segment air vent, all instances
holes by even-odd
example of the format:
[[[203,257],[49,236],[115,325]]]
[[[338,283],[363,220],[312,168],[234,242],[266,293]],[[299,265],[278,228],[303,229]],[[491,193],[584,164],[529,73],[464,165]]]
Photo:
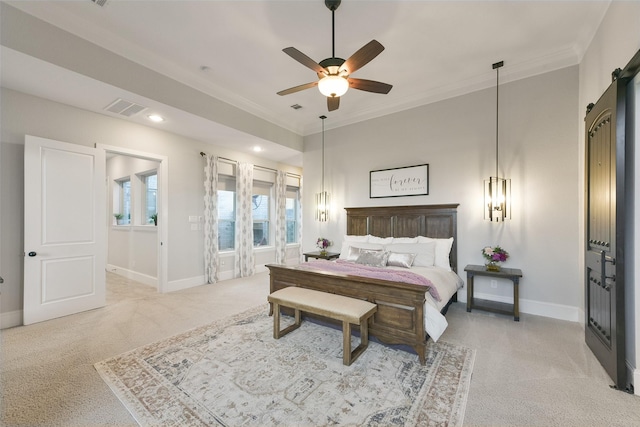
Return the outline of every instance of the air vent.
[[[298,104],[293,104],[295,105],[291,105],[290,107],[295,110],[301,109],[302,107],[302,106]]]
[[[118,99],[112,103],[104,109],[113,113],[127,117],[131,117],[147,109],[147,107],[122,99]]]
[[[90,1],[99,6],[102,7],[106,6],[109,0],[90,0]]]

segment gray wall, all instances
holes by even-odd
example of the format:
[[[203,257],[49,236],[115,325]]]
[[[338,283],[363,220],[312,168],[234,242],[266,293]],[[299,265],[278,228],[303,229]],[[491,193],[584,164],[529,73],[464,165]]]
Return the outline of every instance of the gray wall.
[[[203,258],[203,236],[201,231],[192,231],[189,216],[202,216],[204,208],[203,199],[204,161],[200,155],[201,151],[240,161],[301,174],[300,169],[209,144],[115,118],[79,109],[3,88],[0,93],[1,129],[0,186],[3,201],[0,205],[0,253],[2,272],[4,280],[0,312],[3,327],[21,324],[23,281],[23,247],[24,135],[28,134],[91,147],[96,143],[168,157],[168,172],[169,182],[167,194],[169,198],[168,233],[168,273],[169,289],[175,289],[202,284],[204,275]],[[261,250],[256,259],[257,264],[274,261],[275,252]],[[233,269],[233,258],[227,260],[224,268]],[[292,257],[297,257],[296,250],[291,250]]]
[[[314,221],[312,209],[305,210],[304,250],[314,249],[316,238],[322,236],[339,242],[346,229],[343,207],[410,204],[460,203],[458,222],[460,272],[467,263],[482,263],[480,249],[486,244],[502,244],[513,257],[504,265],[522,267],[521,311],[576,321],[584,322],[584,211],[584,118],[586,105],[597,100],[610,84],[612,70],[623,67],[640,48],[640,2],[612,2],[600,26],[578,66],[555,71],[536,77],[501,85],[500,172],[511,179],[514,199],[513,219],[505,224],[490,224],[482,220],[482,180],[494,173],[494,91],[482,91],[392,115],[326,132],[326,187],[334,199],[331,223],[321,224]],[[393,199],[368,199],[368,176],[370,170],[420,164],[430,163],[430,196]],[[636,386],[640,381],[638,362],[640,351],[640,273],[636,267],[632,273],[633,289],[627,300],[627,364],[633,373]],[[320,191],[320,135],[305,137],[305,206],[313,207],[313,193]],[[494,290],[478,283],[476,290],[491,300],[509,300],[510,288]],[[634,245],[627,259],[637,259],[637,249],[640,245],[640,217],[636,200]],[[637,171],[635,175],[636,195],[640,182]],[[640,136],[636,134],[636,154],[638,150]],[[501,76],[508,75],[508,61]],[[460,296],[463,301],[467,294],[463,291]]]
[[[483,180],[495,174],[495,87],[357,124],[327,131],[325,135],[325,185],[333,199],[333,220],[326,224],[316,223],[309,208],[305,212],[304,249],[312,248],[317,237],[322,236],[339,242],[346,229],[344,207],[388,205],[459,203],[458,230],[458,271],[463,273],[466,264],[483,264],[481,249],[487,245],[501,245],[512,255],[504,266],[522,268],[524,275],[520,290],[521,310],[576,321],[581,320],[581,283],[579,278],[577,242],[580,231],[578,193],[578,128],[576,122],[576,107],[578,99],[578,67],[574,66],[500,86],[500,174],[512,179],[513,219],[504,223],[491,223],[483,219]],[[428,196],[376,199],[368,198],[369,171],[373,170],[422,164],[430,164]],[[320,155],[320,134],[305,139],[305,206],[313,205],[313,195],[320,187],[320,165],[314,159]],[[487,298],[506,301],[511,298],[512,288],[507,282],[492,290],[487,280],[478,280],[476,291]]]

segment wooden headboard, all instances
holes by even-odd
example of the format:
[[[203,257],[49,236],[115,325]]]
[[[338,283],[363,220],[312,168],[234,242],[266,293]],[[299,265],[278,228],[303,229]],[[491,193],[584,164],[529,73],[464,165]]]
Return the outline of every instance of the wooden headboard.
[[[347,215],[347,235],[364,235],[368,234],[380,237],[410,237],[423,236],[435,238],[454,238],[450,256],[450,264],[453,270],[457,272],[457,210],[458,204],[440,205],[395,206],[373,207],[345,208]]]

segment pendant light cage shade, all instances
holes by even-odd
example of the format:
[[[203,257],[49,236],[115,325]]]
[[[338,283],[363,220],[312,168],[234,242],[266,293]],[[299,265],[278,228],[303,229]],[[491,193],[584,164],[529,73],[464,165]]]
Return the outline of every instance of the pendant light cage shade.
[[[511,180],[497,177],[490,177],[489,179],[484,181],[484,198],[485,212],[484,219],[494,222],[500,222],[511,218]]]
[[[325,191],[324,184],[324,156],[325,152],[324,147],[324,138],[325,136],[324,121],[327,117],[323,115],[319,117],[322,121],[322,172],[321,183],[322,187],[321,192],[315,194],[315,204],[316,208],[315,219],[320,222],[325,222],[329,220],[330,201],[330,197],[329,192]]]
[[[504,64],[503,60],[492,65],[496,72],[496,145],[495,149],[496,163],[495,175],[484,181],[484,219],[494,222],[501,222],[507,219],[511,219],[511,179],[500,178],[498,173],[499,159],[499,70]]]
[[[329,217],[330,196],[328,192],[324,191],[315,194],[316,212],[315,219],[320,222],[324,222],[328,221]]]

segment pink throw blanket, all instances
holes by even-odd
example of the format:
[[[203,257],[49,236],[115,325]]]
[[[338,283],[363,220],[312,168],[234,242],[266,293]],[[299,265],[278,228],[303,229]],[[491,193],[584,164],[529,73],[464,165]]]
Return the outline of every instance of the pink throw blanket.
[[[436,301],[440,301],[441,299],[437,290],[430,280],[413,272],[369,266],[341,260],[332,261],[320,260],[300,264],[301,268],[312,270],[321,270],[347,274],[357,276],[419,285],[427,287],[427,290]]]

